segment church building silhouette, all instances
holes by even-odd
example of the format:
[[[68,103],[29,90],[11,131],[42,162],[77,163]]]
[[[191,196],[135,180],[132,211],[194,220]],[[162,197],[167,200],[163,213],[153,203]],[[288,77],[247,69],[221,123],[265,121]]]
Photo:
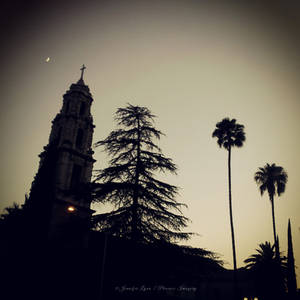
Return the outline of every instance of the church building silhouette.
[[[44,147],[44,151],[39,155],[40,159],[39,168],[32,185],[30,195],[26,205],[30,208],[35,218],[40,219],[38,224],[43,224],[40,229],[39,235],[44,236],[47,241],[64,241],[66,230],[72,228],[77,231],[73,234],[78,237],[78,228],[74,224],[83,224],[87,225],[93,212],[90,207],[91,199],[80,193],[80,188],[84,185],[88,184],[91,180],[93,165],[95,161],[93,157],[92,145],[93,133],[95,127],[91,113],[91,107],[93,99],[88,86],[84,82],[83,77],[85,68],[84,64],[81,69],[81,75],[77,83],[73,83],[63,97],[63,101],[61,109],[52,122],[52,126],[48,145]]]

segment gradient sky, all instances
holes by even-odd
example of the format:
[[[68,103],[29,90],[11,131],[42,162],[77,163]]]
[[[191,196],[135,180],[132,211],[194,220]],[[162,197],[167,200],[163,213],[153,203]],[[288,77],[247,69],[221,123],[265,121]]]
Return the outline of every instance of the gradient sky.
[[[14,1],[5,5],[2,11],[1,86],[2,97],[1,122],[1,210],[14,202],[22,203],[38,167],[38,155],[47,143],[52,121],[62,104],[62,96],[71,84],[79,80],[81,64],[86,64],[85,81],[89,86],[94,99],[92,110],[95,125],[94,142],[106,137],[114,127],[113,115],[118,107],[123,107],[128,103],[148,107],[156,116],[156,126],[167,135],[159,141],[164,154],[174,160],[178,167],[178,176],[165,176],[165,180],[180,187],[180,194],[177,200],[189,206],[182,211],[191,221],[187,230],[200,234],[189,241],[189,245],[205,248],[221,254],[228,268],[232,268],[232,257],[227,188],[227,152],[219,147],[211,135],[217,122],[225,117],[236,118],[237,122],[244,125],[247,139],[243,148],[232,150],[232,169],[233,207],[238,265],[243,267],[243,260],[254,253],[260,242],[273,241],[271,206],[267,194],[261,197],[253,177],[258,168],[273,162],[285,168],[289,176],[286,192],[275,200],[276,223],[282,251],[287,251],[287,218],[291,219],[296,265],[300,263],[300,186],[299,182],[300,114],[300,42],[300,9],[291,1],[274,1],[272,7],[266,6],[268,1],[244,5],[226,1],[142,1],[62,1],[58,2]],[[95,149],[96,169],[107,166],[108,157],[99,149]],[[99,211],[106,209],[98,204]],[[47,56],[52,59],[45,63]],[[298,267],[298,287],[300,274]]]

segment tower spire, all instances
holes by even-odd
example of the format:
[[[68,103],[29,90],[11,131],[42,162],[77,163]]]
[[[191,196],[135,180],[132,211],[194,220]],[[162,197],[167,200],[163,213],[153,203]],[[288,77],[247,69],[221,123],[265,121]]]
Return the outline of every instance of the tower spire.
[[[81,71],[81,78],[79,78],[83,80],[83,77],[84,71],[86,68],[87,67],[83,64],[82,68],[80,69]]]
[[[83,64],[80,70],[81,70],[81,76],[77,83],[78,84],[84,84],[83,78],[84,72],[84,71],[86,68],[87,67]]]

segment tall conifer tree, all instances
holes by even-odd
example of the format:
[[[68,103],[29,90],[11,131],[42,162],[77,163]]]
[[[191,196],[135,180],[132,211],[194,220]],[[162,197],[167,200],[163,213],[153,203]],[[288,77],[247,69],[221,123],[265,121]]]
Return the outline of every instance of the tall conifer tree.
[[[155,173],[164,172],[176,173],[177,168],[170,158],[164,156],[155,141],[161,137],[162,133],[153,126],[154,116],[148,108],[128,104],[127,107],[118,109],[115,116],[119,128],[111,132],[107,138],[96,143],[96,146],[102,146],[111,157],[108,167],[97,172],[96,185],[93,195],[94,201],[111,203],[114,207],[114,211],[94,216],[93,221],[99,229],[113,235],[139,241],[150,243],[159,241],[170,242],[178,240],[187,240],[191,234],[180,231],[187,225],[188,219],[182,215],[181,208],[185,205],[176,201],[175,198],[178,192],[178,188],[155,177]]]
[[[289,298],[291,300],[296,299],[297,290],[297,286],[295,270],[295,266],[293,250],[292,237],[290,220],[289,218],[288,225],[288,249],[287,274],[287,283]]]

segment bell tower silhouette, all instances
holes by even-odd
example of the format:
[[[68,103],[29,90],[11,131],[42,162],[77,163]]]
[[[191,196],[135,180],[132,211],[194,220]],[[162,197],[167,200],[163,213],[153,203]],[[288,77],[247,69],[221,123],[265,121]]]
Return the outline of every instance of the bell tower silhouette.
[[[63,104],[61,109],[52,122],[52,126],[48,145],[44,147],[44,151],[39,155],[40,159],[39,169],[31,188],[30,196],[28,200],[29,206],[33,207],[35,214],[40,216],[41,223],[44,223],[44,228],[47,232],[48,239],[55,240],[64,239],[65,231],[66,228],[73,228],[73,232],[74,236],[79,235],[74,228],[79,228],[73,225],[81,222],[87,222],[94,211],[90,209],[91,199],[83,193],[81,187],[85,184],[90,183],[92,174],[93,165],[95,161],[93,158],[93,152],[91,148],[94,128],[91,112],[91,106],[93,99],[88,87],[84,82],[83,77],[85,68],[84,64],[81,69],[81,75],[77,83],[73,83],[63,97]]]

